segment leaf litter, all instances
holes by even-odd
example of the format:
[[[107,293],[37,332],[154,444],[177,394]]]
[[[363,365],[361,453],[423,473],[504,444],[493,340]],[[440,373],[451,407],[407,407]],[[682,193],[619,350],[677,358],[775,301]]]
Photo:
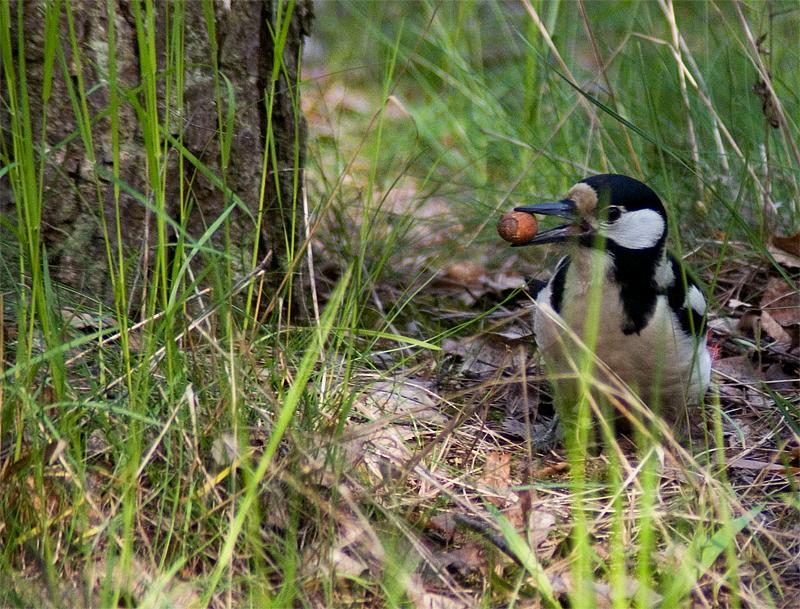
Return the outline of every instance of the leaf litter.
[[[353,471],[346,481],[351,496],[380,505],[385,516],[398,527],[421,560],[410,579],[419,591],[409,595],[416,607],[478,599],[486,579],[518,577],[519,569],[495,523],[495,510],[504,516],[524,537],[541,562],[556,594],[562,598],[573,589],[569,566],[573,494],[570,471],[561,444],[541,450],[535,440],[550,430],[553,412],[549,386],[536,359],[531,326],[531,297],[524,291],[519,259],[501,244],[470,248],[469,258],[457,257],[469,229],[454,219],[446,197],[426,195],[419,183],[404,177],[381,197],[387,218],[410,213],[418,220],[406,235],[409,241],[396,265],[408,277],[429,273],[415,297],[432,317],[447,325],[489,311],[476,331],[454,333],[442,340],[439,358],[392,362],[391,374],[367,381],[357,396],[345,438]],[[709,321],[715,351],[714,376],[721,406],[726,470],[734,492],[732,507],[738,516],[761,504],[759,520],[739,533],[738,543],[751,570],[742,574],[743,595],[758,607],[758,570],[770,569],[789,600],[800,588],[793,565],[778,557],[800,552],[800,540],[786,541],[796,522],[782,517],[781,493],[789,492],[800,460],[798,440],[778,411],[771,390],[797,403],[797,302],[784,278],[760,265],[722,267],[720,286],[728,306],[715,311]],[[714,515],[700,508],[717,492],[712,476],[693,457],[665,451],[655,492],[656,526],[665,532],[683,522],[714,522]],[[629,478],[619,491],[624,505],[621,535],[630,541],[638,535],[637,507],[644,493],[636,477],[641,464],[634,445],[620,444],[618,455]],[[589,496],[589,527],[598,555],[608,555],[614,498]],[[709,563],[689,587],[700,604],[722,598],[711,584],[717,576],[717,567]],[[349,552],[339,559],[342,573],[363,573],[367,563],[375,574],[387,564],[385,558]],[[598,606],[611,606],[611,584],[598,579],[594,587]],[[588,470],[600,472],[609,466],[607,455],[587,456]],[[792,262],[792,243],[775,238],[770,247]],[[636,579],[624,581],[627,599],[643,594]],[[534,588],[517,599],[526,606],[539,606]],[[665,547],[658,564],[668,570],[668,552],[678,552],[678,544]],[[384,518],[366,518],[359,526],[376,526]],[[378,285],[387,294],[397,291],[395,285]],[[453,260],[441,256],[442,249],[454,252]],[[746,550],[756,538],[760,551]],[[650,589],[654,602],[661,597]]]

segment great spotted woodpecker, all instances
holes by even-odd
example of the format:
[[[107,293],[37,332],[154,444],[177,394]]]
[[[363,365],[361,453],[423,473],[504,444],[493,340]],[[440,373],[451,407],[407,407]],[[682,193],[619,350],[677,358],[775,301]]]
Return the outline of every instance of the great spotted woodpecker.
[[[663,203],[652,189],[635,179],[619,174],[603,174],[580,180],[560,201],[516,207],[515,211],[566,218],[571,222],[540,233],[522,245],[566,242],[575,245],[570,253],[559,261],[551,279],[535,296],[534,328],[537,342],[549,372],[553,375],[557,399],[565,409],[577,399],[574,362],[578,351],[574,335],[586,341],[588,329],[597,324],[593,352],[612,371],[637,392],[642,401],[673,424],[683,421],[693,406],[700,402],[710,381],[711,359],[705,336],[706,301],[700,288],[686,273],[680,262],[666,251],[667,217]]]

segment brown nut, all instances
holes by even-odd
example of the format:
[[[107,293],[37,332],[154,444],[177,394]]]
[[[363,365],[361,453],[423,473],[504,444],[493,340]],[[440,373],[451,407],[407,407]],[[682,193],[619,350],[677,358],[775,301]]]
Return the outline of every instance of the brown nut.
[[[523,244],[535,237],[538,231],[538,223],[536,217],[526,212],[513,211],[505,214],[499,219],[497,227],[497,232],[502,239],[514,244]]]

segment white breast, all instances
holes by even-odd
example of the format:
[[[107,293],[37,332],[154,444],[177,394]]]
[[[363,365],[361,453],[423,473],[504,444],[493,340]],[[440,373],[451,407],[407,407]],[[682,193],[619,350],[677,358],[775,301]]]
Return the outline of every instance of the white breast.
[[[599,302],[597,337],[594,352],[611,370],[636,391],[645,402],[652,406],[658,401],[665,416],[672,419],[688,404],[698,404],[709,383],[711,363],[705,340],[697,341],[681,332],[679,323],[669,306],[666,296],[659,296],[651,319],[641,332],[627,335],[622,330],[626,320],[616,285],[606,280],[598,294]],[[611,269],[611,260],[604,251],[581,251],[568,268],[560,318],[550,306],[550,285],[540,292],[534,317],[534,326],[537,342],[549,371],[560,376],[569,376],[574,373],[581,350],[576,344],[575,335],[585,342],[590,323],[586,316],[592,308],[589,304],[593,274],[592,265],[597,269],[593,277],[607,276]]]

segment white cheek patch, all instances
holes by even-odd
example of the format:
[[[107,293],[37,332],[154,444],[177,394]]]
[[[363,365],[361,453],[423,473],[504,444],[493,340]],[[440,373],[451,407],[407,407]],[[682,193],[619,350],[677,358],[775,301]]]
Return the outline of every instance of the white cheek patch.
[[[618,245],[627,249],[647,249],[656,245],[665,233],[665,220],[656,210],[642,209],[623,213],[621,217],[614,223],[606,226],[604,231],[607,239],[612,240]]]

